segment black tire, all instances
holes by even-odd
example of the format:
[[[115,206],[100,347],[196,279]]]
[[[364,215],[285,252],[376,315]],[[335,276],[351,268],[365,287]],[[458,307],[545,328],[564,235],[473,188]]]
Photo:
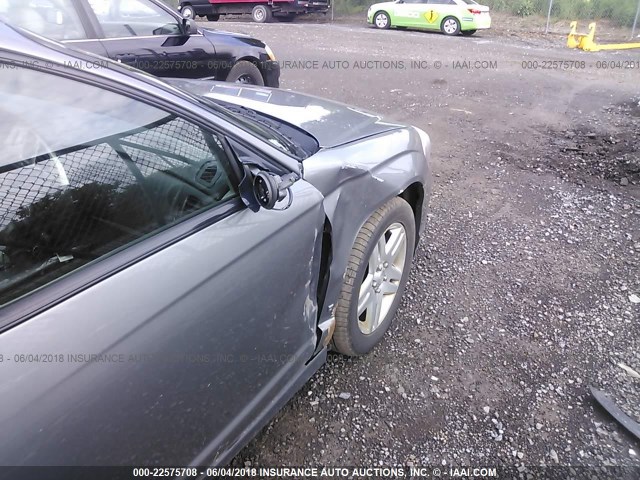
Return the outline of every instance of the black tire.
[[[264,79],[260,71],[256,65],[249,61],[244,61],[244,60],[236,63],[228,74],[226,81],[234,83],[242,83],[260,86],[264,86]]]
[[[191,19],[195,19],[196,15],[195,11],[191,5],[187,4],[182,7],[181,12],[182,16],[185,18]]]
[[[364,224],[357,236],[349,258],[342,288],[336,310],[336,327],[333,339],[334,348],[340,353],[351,356],[363,355],[371,350],[381,340],[391,324],[402,296],[412,262],[416,237],[415,232],[416,226],[413,212],[409,204],[403,199],[396,197],[378,209]],[[361,287],[365,279],[365,275],[369,275],[369,260],[382,237],[395,223],[403,226],[406,237],[406,250],[401,277],[397,285],[397,291],[388,310],[380,320],[378,326],[369,333],[364,333],[361,329],[364,317],[368,316],[368,308],[358,318],[358,304]],[[379,275],[386,275],[387,270],[383,270]]]
[[[220,19],[220,15],[218,14],[208,14],[210,15],[206,15],[207,20],[213,22],[217,21]]]
[[[478,30],[466,30],[461,32],[463,36],[470,36],[474,35],[477,31]]]
[[[263,5],[256,5],[252,11],[252,18],[254,22],[259,23],[268,23],[272,21],[273,16],[272,12],[271,7]]]
[[[376,28],[381,29],[389,29],[391,26],[391,21],[389,15],[383,11],[379,11],[374,14],[373,19],[373,24]]]
[[[454,17],[450,16],[446,17],[442,20],[441,26],[441,30],[445,35],[454,36],[459,34],[461,30],[460,22]],[[455,28],[449,28],[450,25],[455,25]]]

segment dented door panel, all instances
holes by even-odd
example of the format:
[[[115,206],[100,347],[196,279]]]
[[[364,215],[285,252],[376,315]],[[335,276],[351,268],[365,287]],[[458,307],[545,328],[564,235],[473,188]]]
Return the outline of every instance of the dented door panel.
[[[0,464],[29,465],[35,458],[39,465],[130,465],[143,458],[146,464],[182,465],[186,459],[206,455],[212,462],[238,436],[288,380],[310,360],[316,347],[317,302],[316,291],[323,222],[322,195],[305,181],[298,181],[293,187],[293,204],[288,210],[251,212],[245,209],[170,246],[6,332],[1,337],[0,348],[5,356],[51,354],[62,360],[49,363],[5,361],[0,370],[0,398],[5,399],[0,414],[0,431],[13,433],[0,439]]]

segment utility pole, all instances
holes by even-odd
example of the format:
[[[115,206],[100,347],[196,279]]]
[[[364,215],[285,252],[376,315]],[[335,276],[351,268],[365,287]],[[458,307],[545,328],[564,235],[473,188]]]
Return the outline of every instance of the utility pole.
[[[634,21],[633,25],[631,38],[633,39],[635,37],[636,29],[638,23],[638,19],[640,15],[640,0],[638,2],[638,6]]]
[[[553,0],[549,0],[549,4],[547,22],[546,27],[545,34],[548,34],[549,32],[550,23],[551,11],[552,13]]]

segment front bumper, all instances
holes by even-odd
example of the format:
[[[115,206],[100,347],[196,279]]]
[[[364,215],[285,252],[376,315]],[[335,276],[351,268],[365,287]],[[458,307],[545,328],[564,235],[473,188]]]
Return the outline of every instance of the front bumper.
[[[278,61],[267,60],[261,62],[260,69],[264,78],[265,86],[276,88],[280,87],[280,77],[281,69]]]
[[[430,136],[424,131],[416,127],[414,127],[420,137],[423,149],[425,160],[424,171],[423,196],[420,214],[420,224],[417,233],[419,238],[422,237],[426,228],[428,216],[428,207],[430,202],[433,185],[433,180],[430,163],[432,146]],[[418,246],[418,240],[415,245]]]

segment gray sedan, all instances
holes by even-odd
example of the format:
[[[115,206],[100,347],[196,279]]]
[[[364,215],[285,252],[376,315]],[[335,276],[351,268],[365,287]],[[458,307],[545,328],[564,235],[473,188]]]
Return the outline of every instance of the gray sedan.
[[[0,24],[0,142],[0,423],[0,465],[223,465],[276,413],[325,361],[330,348],[347,355],[364,355],[378,343],[389,328],[401,298],[423,224],[429,191],[429,136],[421,130],[387,121],[360,109],[293,92],[192,80],[165,82],[123,66],[77,52]]]

